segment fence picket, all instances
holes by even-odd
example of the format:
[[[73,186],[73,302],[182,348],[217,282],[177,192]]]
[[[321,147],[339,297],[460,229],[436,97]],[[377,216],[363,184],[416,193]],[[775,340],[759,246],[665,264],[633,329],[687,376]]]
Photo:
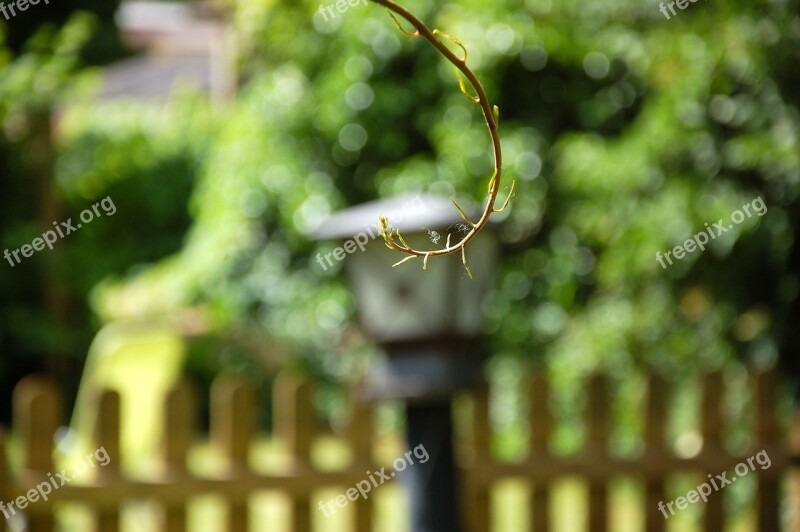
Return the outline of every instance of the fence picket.
[[[224,460],[225,474],[234,477],[249,473],[248,459],[250,446],[255,434],[255,394],[253,388],[245,381],[238,377],[223,375],[214,380],[211,393],[211,436]],[[226,529],[230,532],[243,532],[248,530],[249,514],[247,497],[230,500],[228,504]]]
[[[788,492],[788,506],[790,509],[790,515],[789,532],[800,532],[800,411],[794,413],[790,429],[790,451],[794,457],[795,468],[790,470],[789,475],[790,484]]]
[[[780,441],[776,417],[776,405],[775,396],[777,385],[777,374],[774,370],[757,373],[755,379],[756,445],[757,451],[764,449],[769,455]],[[757,499],[758,530],[780,530],[780,477],[772,468],[759,471]]]
[[[293,469],[297,475],[313,474],[311,459],[311,446],[315,433],[315,418],[311,395],[311,387],[306,380],[285,372],[276,379],[274,392],[275,418],[278,422],[280,435],[287,443],[293,463]],[[299,492],[290,492],[292,522],[295,530],[311,530],[311,509],[310,494],[304,489]]]
[[[5,431],[2,426],[0,428],[0,502],[4,503],[9,500],[9,493],[8,489],[9,483],[7,477]],[[5,516],[0,516],[0,532],[6,532],[7,529]]]
[[[722,445],[722,419],[720,411],[720,406],[724,388],[722,372],[713,372],[704,376],[702,383],[702,399],[701,403],[702,419],[703,455],[710,455],[716,454],[721,455],[726,455]],[[722,532],[724,528],[724,489],[713,493],[709,496],[704,508],[704,531],[709,532]],[[702,473],[714,475],[722,471],[707,471]]]
[[[593,461],[605,461],[607,457],[608,434],[607,404],[609,400],[605,376],[600,375],[593,375],[589,381],[588,394],[588,403],[586,413],[586,443],[584,453]],[[588,512],[589,532],[606,532],[608,524],[607,503],[608,494],[607,479],[597,477],[593,475],[588,478],[589,493]]]
[[[93,441],[94,449],[104,448],[110,460],[103,468],[93,469],[95,484],[112,484],[120,481],[121,477],[120,470],[121,465],[120,446],[120,395],[115,391],[106,390],[101,393],[97,400],[97,407],[98,414],[94,428]],[[97,530],[104,532],[118,532],[120,523],[120,516],[118,504],[110,507],[103,507],[96,510]]]
[[[190,478],[187,468],[186,459],[195,431],[194,414],[196,410],[192,391],[187,382],[181,382],[167,393],[163,433],[164,437],[162,462],[164,481],[173,481],[184,482]],[[187,497],[178,497],[178,502],[171,499],[164,503],[164,519],[163,528],[165,532],[186,532],[186,509]]]
[[[350,390],[349,397],[351,416],[348,428],[348,437],[354,457],[352,467],[356,469],[369,470],[372,466],[372,409],[367,402],[358,399],[359,387],[354,387]],[[369,532],[372,528],[372,499],[358,499],[354,504],[354,532]]]
[[[667,451],[665,437],[667,394],[667,384],[661,376],[653,375],[648,380],[648,392],[647,411],[645,425],[645,458],[652,463],[663,464],[667,456]],[[664,475],[648,473],[645,479],[645,529],[649,532],[662,532],[665,528],[666,519],[672,517],[665,508],[662,512],[660,504],[666,504],[667,500],[664,485]]]
[[[60,424],[60,406],[58,389],[49,381],[36,375],[22,380],[19,387],[15,388],[14,397],[14,418],[17,431],[22,441],[23,455],[23,463],[22,484],[28,486],[32,486],[47,478],[47,474],[53,470],[53,437]],[[28,531],[33,532],[52,532],[55,528],[52,514],[44,511],[43,500],[28,507]]]
[[[551,459],[548,446],[548,440],[552,427],[552,419],[548,403],[549,397],[549,384],[544,374],[535,371],[528,380],[528,387],[530,391],[528,399],[529,403],[530,449],[528,459],[532,467],[535,467],[537,462]],[[534,532],[549,532],[550,528],[549,510],[550,500],[550,486],[545,482],[536,482],[531,485],[530,506],[532,510],[532,523]]]
[[[489,408],[489,386],[485,380],[481,380],[471,394],[472,402],[472,418],[470,438],[472,445],[472,463],[475,468],[489,468],[491,464],[490,443],[491,430]],[[481,481],[471,482],[467,491],[471,504],[466,505],[469,513],[468,526],[473,532],[484,532],[490,530],[491,516],[491,492],[490,487],[487,483]]]

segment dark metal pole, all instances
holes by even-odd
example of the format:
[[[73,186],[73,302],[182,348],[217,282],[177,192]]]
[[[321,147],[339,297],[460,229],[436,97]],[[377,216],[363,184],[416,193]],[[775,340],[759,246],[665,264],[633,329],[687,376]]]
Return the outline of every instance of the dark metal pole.
[[[428,399],[424,402],[409,402],[406,408],[407,430],[407,442],[410,449],[422,444],[431,458],[424,464],[418,463],[406,469],[402,476],[403,481],[408,485],[411,499],[411,532],[462,532],[460,509],[458,502],[457,473],[453,455],[453,441],[450,399],[442,399]]]

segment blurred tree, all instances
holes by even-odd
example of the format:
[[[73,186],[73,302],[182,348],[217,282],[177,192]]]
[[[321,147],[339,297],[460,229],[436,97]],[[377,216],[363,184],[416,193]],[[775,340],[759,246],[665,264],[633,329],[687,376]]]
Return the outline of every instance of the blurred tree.
[[[781,360],[796,373],[800,344],[791,327],[800,316],[797,227],[800,168],[797,59],[800,54],[798,1],[698,3],[667,22],[654,3],[608,0],[590,3],[542,0],[462,1],[434,5],[416,0],[407,3],[423,20],[461,39],[470,51],[470,62],[503,112],[501,131],[507,174],[519,187],[505,220],[503,267],[487,315],[497,357],[545,364],[563,391],[558,407],[577,412],[580,387],[564,387],[600,367],[624,382],[645,366],[679,379],[738,360],[769,366]],[[405,39],[376,5],[358,6],[325,22],[315,1],[227,1],[239,41],[243,91],[229,106],[197,159],[199,176],[190,199],[192,225],[181,251],[101,287],[94,304],[102,319],[164,313],[195,304],[210,309],[218,330],[267,330],[272,338],[293,348],[312,371],[332,378],[351,375],[360,357],[340,357],[365,345],[348,327],[355,305],[335,271],[321,272],[312,258],[327,245],[310,243],[305,236],[332,210],[377,197],[418,190],[483,197],[491,168],[488,143],[476,109],[457,92],[452,70],[421,42]],[[760,196],[769,212],[744,221],[700,251],[663,270],[655,257]],[[135,155],[111,148],[123,127],[97,139],[123,166],[137,167]],[[82,128],[100,130],[110,111],[85,109]],[[63,167],[78,184],[94,169]],[[72,144],[66,143],[61,160],[69,160]],[[511,381],[518,372],[497,372]]]
[[[54,147],[52,109],[60,94],[70,86],[70,77],[80,61],[80,50],[87,40],[92,20],[89,16],[78,16],[58,31],[51,24],[41,27],[28,38],[26,49],[16,56],[12,49],[4,48],[0,60],[0,123],[3,127],[0,136],[0,170],[7,193],[1,199],[2,241],[3,248],[18,249],[48,228],[50,220],[60,217],[61,207],[53,177]],[[48,370],[65,374],[67,363],[64,354],[69,352],[69,298],[66,280],[56,270],[57,263],[52,258],[44,261],[31,259],[26,268],[16,264],[6,264],[7,272],[2,276],[4,317],[0,334],[4,351],[1,374],[4,382],[1,408],[3,420],[7,419],[12,384],[22,375],[36,369],[43,369],[42,355],[56,355],[58,362],[51,360]]]
[[[0,361],[0,423],[9,420],[11,388],[20,377],[34,371],[47,371],[63,384],[67,397],[74,396],[86,351],[97,327],[88,309],[89,292],[94,285],[109,274],[124,272],[133,262],[155,260],[179,247],[181,232],[188,224],[188,212],[177,210],[170,192],[159,196],[160,203],[141,192],[148,189],[148,176],[126,167],[128,161],[112,155],[121,166],[102,168],[110,150],[108,129],[101,140],[105,151],[86,137],[70,143],[69,151],[59,160],[62,166],[89,168],[80,184],[57,178],[54,166],[59,158],[60,106],[78,93],[84,79],[85,67],[120,57],[122,52],[113,16],[119,2],[81,2],[69,4],[58,3],[22,12],[8,22],[0,21],[0,174],[6,193],[0,199],[0,241],[3,250],[15,251],[53,227],[53,223],[77,218],[79,212],[109,194],[121,212],[107,222],[92,224],[56,243],[54,251],[44,250],[18,264],[9,264],[5,259],[0,284],[4,296],[0,308],[0,345],[4,351]],[[138,152],[146,157],[155,177],[166,171],[182,178],[182,185],[169,190],[182,199],[188,194],[192,166],[178,149],[159,157]],[[136,174],[127,185],[121,181]],[[81,8],[89,9],[94,13],[80,12]],[[123,147],[133,149],[133,141]],[[152,238],[154,232],[165,238]],[[69,399],[64,409],[72,408]],[[154,228],[168,229],[165,234]]]
[[[655,7],[634,2],[564,3],[508,1],[500,4],[466,0],[437,7],[408,2],[426,20],[460,38],[469,48],[471,61],[503,109],[502,135],[508,172],[522,183],[504,227],[505,264],[489,314],[498,354],[538,353],[559,375],[579,375],[603,365],[622,377],[643,364],[676,376],[717,367],[736,356],[772,365],[780,352],[789,360],[799,347],[788,326],[797,315],[797,250],[793,230],[800,173],[795,60],[798,54],[796,2],[775,2],[766,8],[737,4],[698,7],[666,22]],[[317,251],[301,236],[331,210],[382,195],[422,189],[440,193],[469,192],[479,198],[492,165],[477,113],[454,89],[452,71],[421,43],[406,40],[376,6],[353,8],[326,23],[311,2],[238,2],[235,9],[248,81],[203,165],[203,180],[195,192],[196,223],[184,252],[135,281],[133,286],[153,286],[150,306],[162,311],[164,287],[179,283],[185,302],[207,301],[227,320],[254,319],[285,339],[322,349],[352,313],[352,301],[337,283],[318,290],[319,273],[308,259]],[[734,228],[703,252],[691,254],[664,271],[654,257],[760,195],[770,212]],[[117,300],[110,291],[106,311]]]
[[[122,0],[76,0],[72,2],[55,2],[48,4],[41,3],[37,6],[29,5],[29,9],[21,11],[7,21],[0,20],[4,28],[6,48],[15,56],[22,55],[30,44],[29,39],[44,27],[51,31],[65,25],[76,12],[92,13],[101,24],[96,24],[91,33],[84,36],[85,42],[79,54],[85,64],[103,64],[116,59],[124,53],[114,21],[114,15]]]

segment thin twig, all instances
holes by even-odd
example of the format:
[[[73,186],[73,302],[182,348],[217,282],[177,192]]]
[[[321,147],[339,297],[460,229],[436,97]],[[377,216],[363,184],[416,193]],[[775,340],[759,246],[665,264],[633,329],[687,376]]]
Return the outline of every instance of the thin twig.
[[[477,77],[466,64],[467,52],[462,43],[455,38],[436,29],[431,30],[413,14],[392,0],[371,0],[385,7],[400,30],[409,37],[421,37],[429,43],[455,67],[460,89],[472,101],[480,106],[492,143],[494,158],[494,172],[488,187],[488,202],[478,222],[472,222],[453,198],[453,203],[461,215],[472,227],[461,240],[451,245],[448,238],[445,248],[434,250],[418,250],[406,245],[398,231],[391,230],[387,218],[381,215],[381,233],[388,248],[413,256],[423,256],[424,260],[423,269],[427,264],[428,257],[448,254],[461,251],[465,267],[469,273],[463,249],[488,222],[491,215],[504,209],[513,192],[513,182],[509,197],[501,209],[495,209],[495,204],[500,187],[502,170],[502,158],[500,141],[498,132],[499,112],[497,107],[490,106],[484,89]],[[464,53],[463,59],[457,56],[437,38],[438,34],[460,47]],[[396,14],[409,22],[417,31],[410,32],[402,28],[395,15]],[[466,89],[461,74],[468,80],[475,92],[475,96],[470,95]],[[393,233],[397,234],[401,242],[396,242]]]

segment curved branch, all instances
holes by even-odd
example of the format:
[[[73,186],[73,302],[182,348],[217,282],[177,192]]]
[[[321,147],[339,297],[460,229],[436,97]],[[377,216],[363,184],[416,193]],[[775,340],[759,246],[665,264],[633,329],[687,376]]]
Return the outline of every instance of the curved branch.
[[[511,191],[502,208],[495,210],[495,204],[500,187],[502,171],[502,155],[498,131],[499,113],[498,108],[490,106],[484,89],[477,77],[466,64],[467,52],[462,43],[455,38],[436,29],[431,30],[413,14],[392,0],[371,0],[385,7],[400,30],[409,37],[422,37],[454,66],[461,91],[471,100],[480,106],[492,143],[494,158],[494,172],[488,187],[488,202],[478,222],[471,221],[461,207],[452,199],[455,206],[471,228],[460,241],[451,245],[449,233],[445,248],[434,250],[416,250],[407,245],[398,231],[392,230],[386,217],[380,216],[381,232],[388,248],[413,256],[424,257],[424,268],[427,264],[427,259],[432,256],[443,255],[461,251],[465,267],[469,273],[464,252],[465,247],[488,222],[491,215],[504,209],[513,192],[513,182]],[[436,37],[440,35],[462,48],[464,54],[463,59],[457,56]],[[395,14],[406,20],[415,28],[414,32],[407,31],[400,26]],[[466,89],[461,73],[475,90],[475,96],[471,96]],[[400,242],[395,241],[395,234]]]

